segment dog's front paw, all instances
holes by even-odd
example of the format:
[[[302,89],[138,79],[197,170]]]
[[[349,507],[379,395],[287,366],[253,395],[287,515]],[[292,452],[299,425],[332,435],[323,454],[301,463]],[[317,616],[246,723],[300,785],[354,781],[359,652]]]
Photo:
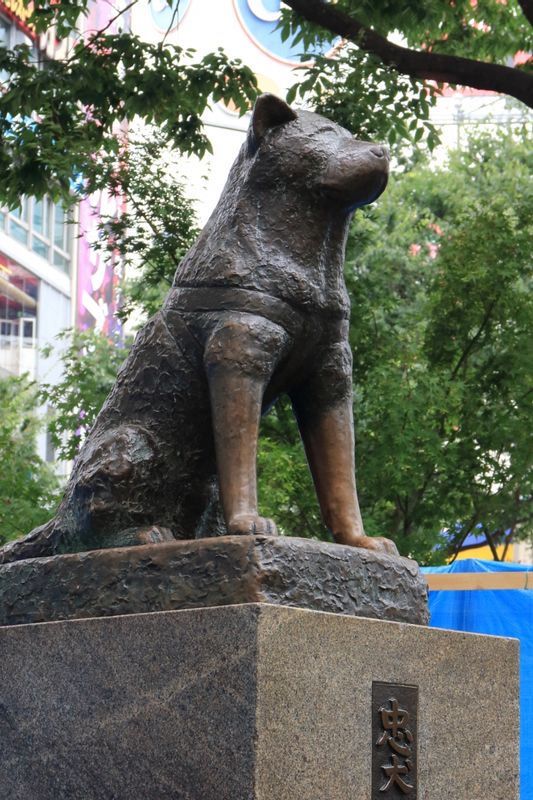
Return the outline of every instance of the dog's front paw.
[[[399,557],[399,552],[394,542],[391,540],[384,537],[372,537],[364,535],[358,535],[342,542],[345,544],[387,554],[392,556]]]
[[[230,535],[257,535],[274,536],[278,534],[277,526],[273,520],[252,514],[239,514],[232,518],[228,525],[228,531]]]

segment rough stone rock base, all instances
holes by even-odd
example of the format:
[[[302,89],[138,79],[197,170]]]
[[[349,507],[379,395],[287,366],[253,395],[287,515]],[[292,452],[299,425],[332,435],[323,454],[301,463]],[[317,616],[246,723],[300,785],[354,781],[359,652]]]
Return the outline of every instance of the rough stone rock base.
[[[417,626],[262,604],[248,604],[0,628],[0,797],[9,800],[377,800],[516,800],[518,789],[518,643],[513,640],[444,631]],[[376,747],[375,726],[380,717],[371,700],[375,681],[418,688],[418,722],[414,742],[418,779],[414,792],[372,790],[372,755]]]
[[[0,566],[0,625],[8,625],[257,602],[420,624],[428,621],[426,584],[416,562],[367,550],[301,538],[252,536],[227,536],[95,551],[17,561]]]

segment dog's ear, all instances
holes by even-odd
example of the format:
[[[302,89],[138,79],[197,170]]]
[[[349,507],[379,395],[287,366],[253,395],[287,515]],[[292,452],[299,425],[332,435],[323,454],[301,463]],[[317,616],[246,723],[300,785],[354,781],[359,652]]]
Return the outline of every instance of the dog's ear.
[[[296,119],[296,113],[286,102],[274,95],[269,93],[264,93],[259,96],[255,103],[250,130],[251,137],[255,148],[258,146],[267,131],[271,128]]]

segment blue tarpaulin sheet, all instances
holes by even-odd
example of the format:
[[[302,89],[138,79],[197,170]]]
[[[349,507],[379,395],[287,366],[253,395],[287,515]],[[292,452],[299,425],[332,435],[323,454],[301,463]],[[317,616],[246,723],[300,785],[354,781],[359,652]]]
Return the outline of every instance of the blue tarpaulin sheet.
[[[433,627],[518,638],[520,642],[520,676],[521,752],[521,800],[533,800],[533,739],[531,735],[533,728],[533,590],[513,590],[431,591],[429,597],[431,620],[429,624]],[[518,571],[533,571],[533,566],[468,559],[457,561],[448,566],[423,568],[421,572],[444,573],[468,573]]]

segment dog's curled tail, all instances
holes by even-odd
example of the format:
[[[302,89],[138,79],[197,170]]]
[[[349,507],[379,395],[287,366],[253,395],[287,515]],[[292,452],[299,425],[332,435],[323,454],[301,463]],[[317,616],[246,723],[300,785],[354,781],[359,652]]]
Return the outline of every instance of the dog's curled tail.
[[[58,541],[61,537],[61,533],[56,524],[54,518],[47,523],[36,528],[23,538],[6,544],[0,548],[0,565],[16,561],[53,555],[56,551]]]

